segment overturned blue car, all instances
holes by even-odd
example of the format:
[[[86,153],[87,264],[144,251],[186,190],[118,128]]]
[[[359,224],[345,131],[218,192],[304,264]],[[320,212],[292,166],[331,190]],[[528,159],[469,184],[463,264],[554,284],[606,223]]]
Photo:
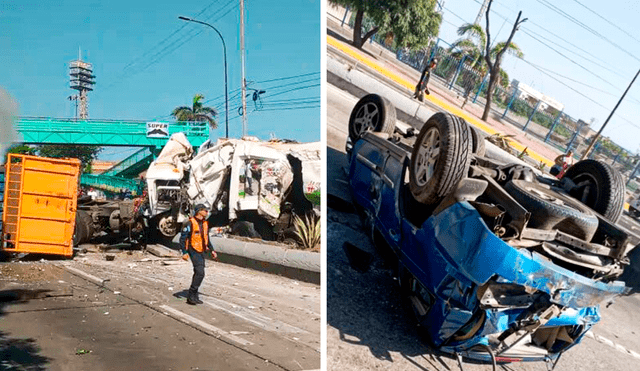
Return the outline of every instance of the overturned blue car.
[[[352,110],[349,125],[349,182],[353,200],[375,245],[393,250],[400,284],[427,342],[437,349],[461,357],[490,362],[547,361],[551,368],[563,353],[581,341],[586,332],[600,319],[599,306],[628,291],[623,282],[617,281],[628,261],[626,255],[631,248],[629,233],[614,225],[622,213],[624,185],[621,175],[608,164],[593,160],[580,161],[570,168],[562,180],[548,178],[525,164],[505,164],[486,157],[483,136],[459,117],[446,113],[435,113],[418,132],[395,130],[395,108],[383,97],[371,94],[362,98]]]

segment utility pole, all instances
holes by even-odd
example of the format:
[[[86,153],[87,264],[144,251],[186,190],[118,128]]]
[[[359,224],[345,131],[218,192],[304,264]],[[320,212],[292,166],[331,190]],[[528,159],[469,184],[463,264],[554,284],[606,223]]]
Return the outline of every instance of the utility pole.
[[[640,69],[638,71],[625,91],[621,97],[600,129],[594,137],[591,143],[587,149],[582,156],[581,159],[582,160],[586,158],[599,138],[599,137],[609,121],[624,98],[631,87],[640,73]]]
[[[240,0],[240,37],[241,59],[242,84],[241,88],[242,100],[242,121],[243,125],[242,130],[242,135],[243,137],[247,135],[247,118],[246,95],[246,88],[245,65],[245,60],[244,29],[244,0]]]
[[[490,0],[484,0],[482,5],[474,22],[474,24],[480,24],[480,22],[487,9],[488,5]]]

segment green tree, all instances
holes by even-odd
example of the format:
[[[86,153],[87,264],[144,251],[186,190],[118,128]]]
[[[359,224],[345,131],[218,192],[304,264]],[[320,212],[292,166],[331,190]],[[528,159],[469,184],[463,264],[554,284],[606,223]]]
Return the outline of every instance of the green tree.
[[[34,147],[29,146],[24,144],[18,144],[13,146],[8,149],[8,153],[16,154],[35,155],[36,155],[37,149]]]
[[[179,121],[197,121],[208,122],[212,129],[217,129],[217,123],[215,119],[217,112],[213,107],[207,107],[203,105],[204,96],[201,94],[196,94],[193,99],[192,107],[184,106],[180,106],[174,109],[171,114],[173,116]]]
[[[92,163],[97,157],[102,148],[98,146],[78,145],[66,145],[42,145],[37,147],[37,153],[39,156],[55,158],[76,158],[80,160],[82,171],[86,173],[90,173]]]
[[[478,64],[483,65],[483,52],[486,41],[486,36],[482,27],[477,24],[466,23],[459,27],[457,31],[458,35],[463,37],[454,42],[449,49],[450,53],[457,58],[461,58],[465,55],[468,55],[472,60],[470,67],[474,67]]]
[[[457,31],[458,35],[463,37],[455,41],[451,46],[449,50],[453,56],[460,58],[467,54],[473,61],[469,67],[476,67],[486,73],[486,64],[484,59],[487,42],[487,35],[480,25],[466,23],[459,27]],[[520,48],[514,43],[510,42],[506,51],[522,59],[524,55]],[[489,55],[494,61],[499,52],[505,48],[506,42],[500,42],[490,49]]]
[[[429,38],[438,34],[442,16],[435,11],[437,0],[328,0],[332,3],[348,7],[355,12],[355,19],[352,45],[360,49],[369,38],[379,31],[387,35],[392,34],[395,47],[410,47],[415,50],[428,46]],[[373,26],[367,27],[363,34],[363,19],[367,16]]]

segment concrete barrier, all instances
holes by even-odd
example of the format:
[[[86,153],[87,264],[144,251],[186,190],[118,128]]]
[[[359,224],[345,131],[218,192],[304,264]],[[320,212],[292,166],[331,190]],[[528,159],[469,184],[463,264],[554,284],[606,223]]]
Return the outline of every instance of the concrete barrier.
[[[264,243],[246,241],[238,239],[211,236],[211,242],[221,262],[228,263],[271,273],[278,274],[288,277],[311,283],[320,284],[321,260],[321,254],[317,252],[311,252],[293,249],[289,249]]]

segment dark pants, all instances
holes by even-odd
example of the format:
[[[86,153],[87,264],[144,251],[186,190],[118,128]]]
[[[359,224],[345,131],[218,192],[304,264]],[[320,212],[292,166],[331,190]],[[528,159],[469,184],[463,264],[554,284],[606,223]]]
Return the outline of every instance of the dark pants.
[[[190,259],[193,265],[194,272],[191,285],[189,289],[189,298],[196,299],[198,296],[198,290],[204,278],[205,274],[205,266],[204,253],[198,252],[191,248],[188,251]]]

